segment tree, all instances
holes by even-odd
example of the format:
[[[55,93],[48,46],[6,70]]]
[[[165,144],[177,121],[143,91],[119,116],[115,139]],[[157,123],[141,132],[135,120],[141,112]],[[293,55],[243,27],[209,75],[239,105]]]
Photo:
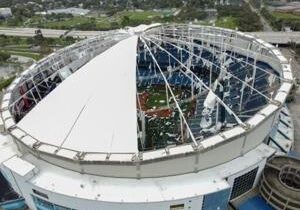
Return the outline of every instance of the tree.
[[[0,61],[3,62],[8,60],[11,56],[9,53],[4,52],[0,52]]]
[[[121,25],[124,27],[127,26],[129,26],[130,22],[130,18],[129,17],[125,15],[125,16],[122,17]]]
[[[35,31],[35,37],[34,35],[32,42],[33,40],[33,44],[34,46],[38,46],[40,47],[40,51],[45,54],[47,54],[51,52],[51,48],[49,46],[49,40],[45,38],[44,37],[41,30],[39,29]]]
[[[39,46],[43,45],[44,43],[44,38],[41,30],[39,29],[35,31],[34,41],[34,45]]]
[[[0,46],[5,46],[7,43],[8,37],[5,35],[0,35]]]
[[[118,22],[116,21],[112,21],[110,24],[111,29],[118,29],[120,26]]]

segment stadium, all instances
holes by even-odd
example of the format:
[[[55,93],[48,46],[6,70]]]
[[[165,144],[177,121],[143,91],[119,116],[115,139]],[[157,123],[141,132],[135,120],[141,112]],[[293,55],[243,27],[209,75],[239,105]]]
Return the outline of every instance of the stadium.
[[[16,192],[24,198],[30,209],[135,210],[227,209],[228,202],[256,187],[268,159],[276,153],[276,149],[266,144],[266,140],[275,124],[293,84],[293,77],[290,64],[277,48],[261,40],[242,32],[214,27],[194,25],[169,25],[153,24],[106,32],[96,37],[81,41],[58,51],[39,61],[18,76],[6,92],[2,100],[2,117],[7,134],[5,142],[1,147],[0,162],[1,172]]]

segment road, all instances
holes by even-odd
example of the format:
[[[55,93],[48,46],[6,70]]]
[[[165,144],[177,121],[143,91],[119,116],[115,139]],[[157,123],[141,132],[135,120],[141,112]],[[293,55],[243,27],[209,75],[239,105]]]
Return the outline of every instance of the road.
[[[87,38],[102,34],[106,32],[96,31],[78,31],[74,30],[70,31],[64,30],[44,29],[41,29],[42,32],[44,37],[51,38],[58,38],[62,36],[67,36],[65,35],[82,38]],[[36,32],[37,28],[12,28],[0,27],[0,34],[1,34],[9,36],[14,36],[31,37],[35,35],[35,30]]]
[[[293,121],[294,125],[294,150],[300,153],[300,88],[298,88],[295,95],[295,101],[287,104],[289,109],[292,114]],[[288,59],[292,58],[292,68],[294,76],[298,79],[300,79],[300,64],[295,58],[294,54],[290,49],[286,48],[282,48],[280,49],[284,56]]]
[[[298,88],[295,95],[295,101],[288,104],[288,107],[292,115],[292,117],[294,125],[294,150],[300,153],[300,89]]]
[[[294,42],[298,44],[300,44],[300,32],[249,32],[249,34],[250,34],[261,39],[273,44],[289,44],[290,42]]]
[[[0,34],[6,35],[9,36],[16,36],[31,37],[35,35],[35,30],[38,30],[35,28],[11,28],[1,27],[0,30]],[[45,35],[45,37],[52,38],[60,37],[62,35],[68,31],[62,30],[44,29],[42,29],[42,30]]]
[[[258,15],[263,26],[263,31],[261,32],[254,32],[248,33],[256,37],[273,44],[288,44],[292,42],[297,43],[295,44],[300,44],[300,32],[274,32],[272,28],[268,21],[263,17],[258,9],[254,7],[250,4],[249,0],[244,0],[249,6],[252,11],[253,12],[254,12]]]
[[[260,22],[261,22],[263,26],[263,30],[267,32],[272,32],[273,30],[269,23],[268,22],[261,14],[259,10],[252,6],[252,4],[250,4],[249,0],[245,0],[245,1],[250,7],[251,11],[255,13],[259,16],[260,20]]]
[[[275,44],[287,44],[290,42],[295,42],[300,45],[300,32],[249,32],[249,34],[266,41]],[[82,38],[87,38],[106,33],[105,31],[79,31],[75,30],[69,31],[63,30],[45,29],[41,29],[42,33],[43,33],[44,37],[53,38],[58,38],[62,36],[70,36]],[[37,30],[37,28],[8,28],[0,27],[0,34],[6,35],[8,36],[12,36],[31,37],[35,35],[35,30]]]

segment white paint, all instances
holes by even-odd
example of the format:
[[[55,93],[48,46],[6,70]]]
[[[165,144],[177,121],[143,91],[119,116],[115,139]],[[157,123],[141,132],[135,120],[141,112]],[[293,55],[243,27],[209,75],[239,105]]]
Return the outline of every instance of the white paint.
[[[136,153],[137,149],[136,88],[136,57],[137,35],[122,41],[112,47],[92,60],[75,73],[69,77],[30,111],[17,125],[19,127],[32,136],[40,141],[56,146],[80,151],[91,152],[113,152]]]

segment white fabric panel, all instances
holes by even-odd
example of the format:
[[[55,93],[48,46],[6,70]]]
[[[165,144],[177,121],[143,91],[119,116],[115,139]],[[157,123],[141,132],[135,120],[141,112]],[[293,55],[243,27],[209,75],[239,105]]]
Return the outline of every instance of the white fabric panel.
[[[137,152],[137,130],[136,107],[136,60],[137,36],[133,36],[120,42],[96,57],[64,81],[37,105],[16,125],[39,140],[50,144],[80,151],[93,152]]]
[[[212,109],[215,107],[216,101],[216,96],[213,92],[213,91],[210,90],[206,98],[205,97],[204,106],[205,107]]]

